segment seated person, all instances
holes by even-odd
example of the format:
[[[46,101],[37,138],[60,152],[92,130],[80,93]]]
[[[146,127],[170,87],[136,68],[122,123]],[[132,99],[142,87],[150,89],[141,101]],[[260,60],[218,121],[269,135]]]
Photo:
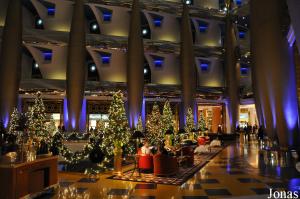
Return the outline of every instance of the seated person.
[[[146,140],[144,140],[143,145],[141,148],[141,154],[148,155],[152,154],[151,153],[151,151],[152,147],[150,147],[148,141]]]
[[[165,144],[164,148],[168,151],[174,151],[175,149],[176,148],[172,146],[169,139],[166,139],[164,143],[165,143]]]
[[[164,144],[163,144],[159,146],[158,149],[157,154],[167,155],[170,156],[174,156],[175,155],[173,151],[167,149]]]

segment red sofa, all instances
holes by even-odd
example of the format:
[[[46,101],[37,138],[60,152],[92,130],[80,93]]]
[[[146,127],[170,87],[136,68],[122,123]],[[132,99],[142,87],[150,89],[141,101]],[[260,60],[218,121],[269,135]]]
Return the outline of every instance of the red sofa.
[[[144,171],[152,172],[153,170],[153,156],[151,155],[140,154],[139,157],[138,168],[141,169],[139,170],[143,172]]]
[[[141,153],[141,149],[139,149],[138,152],[139,157],[138,160],[138,167],[140,171],[145,172],[143,171],[148,172],[152,172],[153,170],[153,156],[149,154],[143,154]]]
[[[178,171],[178,167],[177,158],[175,157],[162,154],[157,154],[153,156],[154,166],[154,175],[159,176],[166,176],[175,175]]]
[[[205,137],[198,137],[197,142],[198,140],[198,145],[205,145],[206,144],[206,140]]]

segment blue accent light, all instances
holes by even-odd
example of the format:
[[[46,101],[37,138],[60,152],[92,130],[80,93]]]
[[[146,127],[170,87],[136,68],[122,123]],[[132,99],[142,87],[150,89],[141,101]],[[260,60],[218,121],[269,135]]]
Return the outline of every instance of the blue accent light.
[[[201,33],[205,33],[207,31],[208,27],[208,23],[207,23],[203,21],[200,21],[198,22],[199,26],[199,30]]]
[[[80,132],[84,132],[86,127],[86,111],[87,107],[85,106],[87,106],[87,102],[86,98],[84,98],[82,104],[81,117],[80,115],[79,128]]]
[[[161,27],[162,20],[158,18],[157,18],[153,20],[154,26],[157,27]]]
[[[54,16],[55,14],[55,8],[53,7],[49,7],[51,8],[47,8],[48,16]]]
[[[102,13],[103,17],[103,21],[107,22],[111,21],[112,15],[112,13],[107,11],[105,11]]]
[[[243,5],[242,4],[242,0],[236,0],[236,4],[239,6]]]
[[[203,72],[207,72],[209,68],[209,63],[205,62],[201,62],[200,65],[202,73]]]
[[[241,75],[246,76],[244,75],[248,75],[248,68],[242,68],[240,69],[241,71]]]
[[[163,59],[155,59],[154,62],[154,66],[157,68],[161,68],[163,65]]]
[[[110,62],[110,60],[111,56],[109,55],[101,55],[102,60],[102,64],[109,64]]]
[[[43,51],[43,56],[45,61],[51,61],[52,59],[52,51],[51,50],[49,51]]]
[[[64,124],[64,125],[67,130],[69,126],[68,108],[68,102],[67,98],[64,98],[63,104],[64,102],[63,109]]]
[[[239,37],[240,39],[244,39],[246,35],[246,32],[242,31],[239,31]]]

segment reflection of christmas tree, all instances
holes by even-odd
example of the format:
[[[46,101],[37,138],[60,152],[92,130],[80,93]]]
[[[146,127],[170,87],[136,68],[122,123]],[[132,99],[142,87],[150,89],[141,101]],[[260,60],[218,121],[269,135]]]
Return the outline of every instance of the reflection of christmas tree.
[[[14,134],[18,131],[19,125],[19,117],[20,115],[17,109],[18,108],[14,108],[13,113],[11,115],[11,119],[9,123],[9,128],[8,132],[12,134]]]
[[[206,122],[202,111],[201,110],[198,122],[198,128],[202,135],[204,132],[205,132],[207,127],[206,126]]]
[[[123,94],[119,91],[113,95],[113,99],[110,106],[109,111],[109,116],[108,127],[105,132],[103,143],[103,144],[109,155],[112,155],[113,153],[114,148],[120,148],[129,143],[129,140],[131,136],[131,134],[129,130],[128,121],[126,116],[125,107],[124,109]]]
[[[28,127],[30,132],[33,136],[33,137],[47,141],[49,141],[50,136],[47,130],[46,120],[45,107],[43,101],[41,97],[41,93],[39,91],[36,96],[35,101],[33,106],[29,108],[28,115]]]
[[[194,136],[193,129],[195,129],[194,117],[193,112],[191,108],[188,108],[188,110],[186,116],[186,121],[185,130],[187,134],[188,132],[190,139],[194,139]]]
[[[54,135],[56,133],[57,129],[55,123],[55,121],[51,118],[50,122],[47,126],[47,130],[50,136]]]
[[[170,105],[169,101],[167,100],[164,105],[162,117],[162,130],[164,134],[167,130],[173,130],[173,115]]]
[[[194,117],[193,112],[191,108],[188,108],[188,110],[186,116],[186,121],[185,130],[187,133],[191,133],[193,129],[195,129]]]
[[[138,119],[138,123],[136,129],[136,130],[142,132],[144,131],[142,120],[141,116],[140,115]]]
[[[151,144],[154,145],[158,145],[163,140],[164,136],[164,135],[162,132],[161,125],[162,127],[161,115],[159,110],[159,106],[156,104],[153,105],[152,113],[148,116],[148,120],[146,126],[147,133],[146,136]]]

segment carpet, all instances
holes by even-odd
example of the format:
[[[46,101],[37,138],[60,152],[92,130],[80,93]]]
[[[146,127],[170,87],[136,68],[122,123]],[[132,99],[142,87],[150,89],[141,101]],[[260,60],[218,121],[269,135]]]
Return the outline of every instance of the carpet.
[[[130,170],[125,172],[121,175],[114,175],[107,178],[109,179],[127,181],[139,182],[152,183],[170,185],[181,185],[185,182],[190,178],[204,166],[214,157],[225,148],[221,147],[216,147],[218,148],[213,148],[212,147],[211,152],[205,153],[198,155],[195,154],[194,159],[194,165],[191,167],[179,167],[179,170],[177,174],[173,176],[164,177],[156,176],[152,173],[149,174],[141,173],[141,176],[138,176],[132,175],[133,170]]]

